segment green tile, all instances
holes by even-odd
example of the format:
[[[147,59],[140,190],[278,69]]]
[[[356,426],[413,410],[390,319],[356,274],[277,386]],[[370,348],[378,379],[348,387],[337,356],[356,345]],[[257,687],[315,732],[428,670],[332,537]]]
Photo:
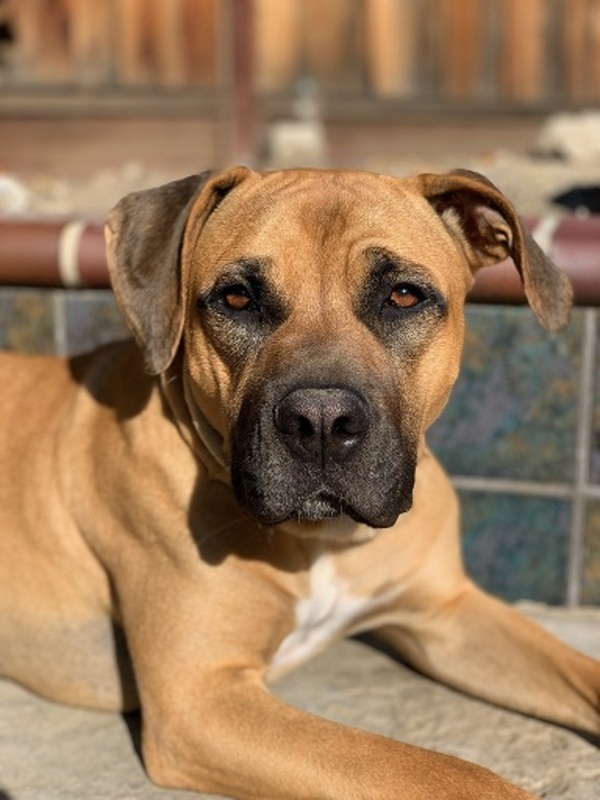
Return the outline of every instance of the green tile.
[[[585,545],[582,588],[582,603],[600,605],[600,500],[593,500],[588,503],[585,538]]]
[[[527,307],[469,307],[467,314],[468,325],[461,374],[446,410],[430,432],[429,441],[445,466],[453,474],[472,475],[541,481],[569,482],[573,480],[577,413],[577,397],[584,318],[579,310],[574,313],[572,323],[567,330],[555,335],[543,330]]]
[[[91,350],[101,345],[130,336],[129,332],[117,307],[113,293],[109,290],[95,290],[91,291],[74,291],[66,293],[65,300],[66,334],[68,355],[72,355]]]
[[[55,352],[53,291],[44,290],[2,287],[0,291],[0,348],[29,353],[51,354]]]
[[[570,506],[568,501],[549,498],[474,492],[460,492],[463,515],[463,545],[468,572],[483,588],[509,601],[525,599],[562,605],[566,599]]]

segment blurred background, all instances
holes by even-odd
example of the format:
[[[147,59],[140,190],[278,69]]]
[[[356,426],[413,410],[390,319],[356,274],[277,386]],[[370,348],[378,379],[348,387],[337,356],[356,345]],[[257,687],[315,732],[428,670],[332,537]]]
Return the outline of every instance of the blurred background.
[[[578,176],[555,167],[543,173],[520,161],[515,167],[536,184],[529,190],[505,174],[518,157],[531,154],[570,157],[572,149],[600,151],[600,121],[589,113],[564,120],[551,120],[557,112],[590,111],[600,100],[600,0],[109,0],[0,0],[0,169],[35,185],[31,206],[44,210],[69,211],[70,192],[77,210],[100,210],[114,199],[109,186],[112,177],[124,190],[169,176],[239,162],[269,166],[326,165],[403,172],[440,165],[479,165],[492,173],[526,213],[539,210],[543,200]],[[52,183],[57,178],[87,179],[82,193],[76,185]]]
[[[260,167],[307,165],[366,169],[398,175],[461,166],[482,171],[510,197],[549,253],[574,278],[577,304],[569,330],[552,336],[541,330],[520,297],[497,291],[471,298],[462,375],[446,412],[431,432],[431,440],[459,490],[463,503],[465,552],[469,568],[480,584],[511,600],[527,598],[552,604],[600,604],[600,335],[600,0],[0,0],[0,348],[70,355],[126,334],[107,282],[102,231],[104,213],[124,194],[206,169],[241,162]]]

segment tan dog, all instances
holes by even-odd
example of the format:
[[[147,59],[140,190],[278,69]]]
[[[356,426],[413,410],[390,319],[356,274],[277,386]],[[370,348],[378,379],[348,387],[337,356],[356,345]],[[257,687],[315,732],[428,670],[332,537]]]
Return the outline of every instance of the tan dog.
[[[424,442],[424,432],[442,410],[459,368],[465,296],[476,270],[511,255],[521,273],[529,301],[542,324],[553,330],[568,321],[569,284],[522,231],[510,203],[481,176],[462,172],[400,180],[359,173],[299,171],[260,175],[241,167],[212,177],[207,174],[125,198],[108,219],[109,257],[116,296],[139,345],[115,345],[70,361],[5,355],[1,361],[0,672],[45,696],[69,703],[114,710],[142,706],[144,763],[155,782],[243,798],[347,798],[514,800],[530,796],[487,771],[460,760],[334,724],[286,706],[265,690],[265,682],[301,662],[335,638],[370,629],[417,670],[481,698],[593,734],[600,734],[600,664],[573,651],[473,585],[465,575],[459,550],[457,502],[448,481]]]

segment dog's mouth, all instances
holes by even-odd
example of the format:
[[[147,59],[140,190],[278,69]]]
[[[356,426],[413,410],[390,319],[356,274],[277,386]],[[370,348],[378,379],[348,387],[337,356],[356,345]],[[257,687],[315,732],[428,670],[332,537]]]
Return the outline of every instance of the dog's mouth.
[[[364,481],[344,481],[346,491],[338,492],[322,484],[317,488],[312,487],[304,492],[293,479],[283,480],[285,489],[283,493],[277,491],[277,481],[264,480],[260,470],[241,480],[239,472],[233,470],[233,487],[238,500],[260,524],[270,527],[291,521],[301,523],[317,523],[345,516],[359,524],[378,529],[393,526],[399,515],[408,511],[412,506],[412,492],[415,472],[409,468],[389,484],[383,480],[373,487]]]
[[[342,499],[331,492],[324,489],[317,492],[303,501],[292,516],[300,521],[316,522],[331,518],[335,518],[344,514],[352,515],[348,506]]]

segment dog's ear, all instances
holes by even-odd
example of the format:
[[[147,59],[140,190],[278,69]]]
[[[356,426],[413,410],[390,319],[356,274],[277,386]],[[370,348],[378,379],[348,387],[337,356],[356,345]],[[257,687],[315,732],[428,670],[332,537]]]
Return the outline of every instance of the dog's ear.
[[[195,217],[207,218],[229,191],[250,172],[244,168],[236,168],[212,177],[209,171],[156,188],[131,194],[122,199],[110,213],[107,219],[105,230],[109,271],[117,302],[136,340],[143,351],[147,372],[155,375],[166,370],[176,353],[183,332],[185,301],[181,271],[181,251],[188,220],[193,207]]]
[[[503,194],[481,174],[464,170],[457,170],[447,174],[424,174],[417,177],[421,190],[464,252],[473,272],[511,257],[520,274],[528,302],[542,325],[550,331],[558,330],[568,323],[572,298],[572,289],[568,278],[546,256],[530,235],[524,231],[513,207]]]

